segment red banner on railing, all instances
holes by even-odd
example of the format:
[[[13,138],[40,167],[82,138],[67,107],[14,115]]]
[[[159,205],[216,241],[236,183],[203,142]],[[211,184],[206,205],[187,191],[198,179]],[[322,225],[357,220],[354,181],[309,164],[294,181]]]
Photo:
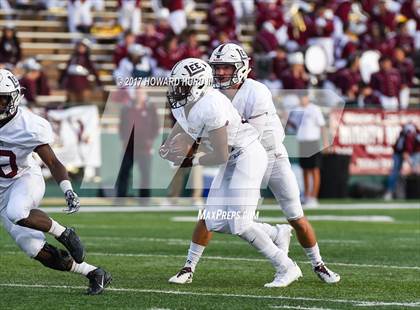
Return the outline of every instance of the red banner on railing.
[[[420,111],[401,111],[367,110],[347,109],[343,111],[332,111],[329,121],[330,133],[334,137],[332,149],[334,153],[352,155],[350,166],[350,174],[383,175],[389,174],[392,164],[393,146],[398,136],[403,125],[409,122],[413,123],[420,129]],[[408,173],[409,167],[407,166],[403,166],[403,173]]]

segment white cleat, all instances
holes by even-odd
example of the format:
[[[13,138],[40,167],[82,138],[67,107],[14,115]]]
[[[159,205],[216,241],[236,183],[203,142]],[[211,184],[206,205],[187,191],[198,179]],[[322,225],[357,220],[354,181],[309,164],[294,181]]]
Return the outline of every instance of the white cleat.
[[[289,251],[290,242],[293,228],[288,224],[277,224],[276,226],[277,230],[277,234],[276,238],[274,242],[278,248],[282,250],[287,254]]]
[[[191,268],[189,267],[183,267],[179,272],[168,280],[170,282],[168,283],[177,284],[187,284],[192,282],[193,276],[193,272]]]
[[[338,283],[340,280],[340,275],[334,272],[327,268],[324,264],[321,264],[313,268],[314,271],[317,275],[322,281],[327,283],[330,284]]]
[[[271,283],[267,283],[263,286],[269,288],[278,287],[286,287],[288,286],[295,281],[297,281],[301,276],[302,278],[302,273],[298,265],[294,262],[293,261],[293,265],[283,272],[277,272],[274,279]]]

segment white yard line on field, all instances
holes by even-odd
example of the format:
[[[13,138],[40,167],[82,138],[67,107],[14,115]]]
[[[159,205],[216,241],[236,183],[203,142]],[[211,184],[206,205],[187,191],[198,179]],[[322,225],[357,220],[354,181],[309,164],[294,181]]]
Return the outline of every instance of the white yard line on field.
[[[357,222],[373,222],[390,223],[395,222],[393,218],[389,216],[376,215],[366,216],[347,216],[325,215],[309,215],[307,217],[309,221],[334,221]],[[177,216],[171,218],[172,221],[177,222],[196,222],[198,217],[192,216]],[[286,223],[285,218],[279,217],[261,217],[257,220],[263,222],[278,223]]]
[[[373,303],[372,301],[354,300],[338,299],[314,298],[310,297],[296,297],[264,295],[251,295],[237,294],[215,293],[209,293],[185,291],[168,290],[148,289],[124,288],[119,288],[109,287],[106,291],[120,292],[165,294],[174,295],[183,295],[198,296],[235,298],[256,299],[286,300],[312,301],[317,302],[324,302],[359,305]],[[0,287],[27,288],[36,288],[75,289],[79,290],[86,288],[82,286],[62,286],[56,285],[32,284],[12,283],[0,283]],[[390,302],[374,301],[384,306],[395,306],[418,307],[419,302]]]
[[[185,258],[185,255],[154,254],[134,253],[112,253],[92,252],[88,252],[89,256],[103,256],[110,257],[108,256],[121,257],[151,257],[174,258]],[[328,261],[328,265],[332,265],[349,267],[364,268],[380,268],[387,269],[416,270],[420,271],[420,267],[416,266],[403,266],[383,265],[361,264],[356,264],[342,263],[332,262]],[[266,262],[266,259],[251,258],[235,257],[207,256],[203,256],[201,259],[228,261],[235,261],[258,262]],[[5,251],[1,254],[10,254],[8,255],[22,254],[21,252],[15,251]],[[297,261],[297,263],[302,264],[310,264],[310,262],[304,261]]]
[[[177,244],[175,245],[184,244],[190,245],[191,239],[164,238],[137,237],[110,237],[92,236],[83,237],[84,240],[91,240],[110,241],[145,242],[156,242],[170,244]],[[346,240],[322,239],[317,242],[321,244],[327,243],[332,244],[362,244],[367,242],[363,240]],[[230,240],[211,240],[212,244],[227,244],[231,245],[234,244],[248,246],[248,244],[241,241],[237,241],[228,239]],[[79,229],[80,225],[77,225],[75,227]]]
[[[397,306],[416,307],[420,307],[420,302],[412,302],[408,304],[406,303],[398,303],[380,302],[373,302],[365,301],[363,302],[354,304],[354,306],[365,307],[372,307],[391,306]]]
[[[307,310],[337,310],[335,309],[327,308],[311,307],[293,306],[282,305],[278,306],[274,305],[273,306],[269,306],[270,308],[277,309],[290,309]]]
[[[152,212],[175,212],[198,211],[198,208],[193,206],[130,206],[108,205],[109,206],[101,205],[95,206],[82,206],[78,212],[93,212],[91,213],[100,212]],[[325,210],[395,210],[416,209],[420,209],[420,203],[402,203],[400,204],[328,204],[322,205],[316,208],[310,209],[310,211]],[[63,201],[63,207],[43,207],[44,210],[50,213],[63,213],[64,203]],[[263,205],[257,208],[259,210],[280,210],[279,205]]]

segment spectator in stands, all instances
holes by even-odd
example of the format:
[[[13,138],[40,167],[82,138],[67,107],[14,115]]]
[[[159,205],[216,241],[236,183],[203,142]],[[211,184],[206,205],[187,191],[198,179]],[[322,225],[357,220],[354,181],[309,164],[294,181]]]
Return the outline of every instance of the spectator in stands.
[[[225,32],[228,36],[230,40],[236,40],[236,23],[235,12],[233,6],[230,1],[224,0],[215,0],[211,5],[208,10],[207,19],[209,26],[210,41],[214,40],[221,31]]]
[[[137,163],[141,178],[139,197],[150,197],[150,182],[152,162],[152,157],[153,145],[159,131],[159,123],[156,108],[149,101],[143,89],[139,88],[134,91],[134,97],[131,103],[121,109],[119,131],[121,140],[123,146],[127,145],[125,150],[117,183],[117,197],[126,197],[132,168],[134,163]]]
[[[387,189],[383,199],[388,200],[392,200],[394,195],[398,179],[400,175],[404,160],[406,161],[414,168],[416,163],[412,160],[416,160],[413,156],[415,152],[417,134],[417,130],[414,124],[408,123],[403,126],[394,146],[393,163],[393,167],[390,175],[388,179]]]
[[[291,113],[289,119],[289,123],[293,123],[295,128],[297,128],[297,140],[299,143],[299,151],[300,157],[299,161],[300,165],[303,170],[304,180],[304,191],[305,195],[304,202],[305,206],[310,207],[314,207],[318,206],[317,198],[318,196],[320,185],[320,169],[321,159],[320,146],[321,134],[322,137],[324,148],[328,148],[328,134],[325,125],[325,120],[319,107],[312,103],[307,95],[300,97],[300,108]]]
[[[120,62],[123,58],[127,57],[128,53],[128,49],[131,45],[135,43],[136,39],[135,35],[130,31],[126,31],[124,34],[124,38],[122,42],[118,44],[114,51],[113,60],[114,64],[118,67],[118,66]]]
[[[19,81],[24,97],[28,103],[34,103],[37,101],[36,98],[39,95],[46,96],[50,95],[50,88],[48,84],[48,80],[46,76],[42,71],[42,65],[33,58],[28,58],[23,64],[24,73],[23,77]]]
[[[118,0],[118,5],[119,23],[121,27],[122,27],[124,31],[130,30],[134,35],[140,34],[141,20],[141,0]]]
[[[254,1],[233,0],[232,0],[232,4],[234,8],[236,17],[238,22],[251,17],[253,16],[255,9]]]
[[[234,43],[237,41],[235,40],[231,40],[228,33],[224,31],[219,31],[221,32],[217,33],[215,38],[210,40],[210,47],[212,47],[208,50],[213,50],[218,46],[224,43]]]
[[[168,9],[166,8],[161,8],[156,15],[156,31],[164,38],[169,37],[167,36],[172,35],[176,34],[173,31],[169,22],[169,17],[170,13]]]
[[[21,60],[21,53],[20,42],[16,34],[15,27],[8,25],[3,28],[2,35],[0,42],[0,63],[10,64],[15,65]]]
[[[114,78],[116,79],[117,85],[121,86],[125,84],[128,78],[139,78],[150,77],[154,71],[155,65],[154,61],[150,57],[150,50],[139,44],[131,44],[128,49],[128,56],[122,59],[119,64],[118,68],[114,71]]]
[[[297,10],[299,11],[293,13],[287,25],[287,30],[288,40],[286,46],[289,51],[294,51],[298,50],[301,46],[305,46],[309,37],[311,24],[312,22],[309,16],[310,15],[306,13],[301,9]]]
[[[169,75],[170,71],[175,64],[179,61],[183,59],[184,51],[180,45],[179,46],[178,37],[174,36],[170,36],[165,39],[162,45],[157,49],[156,54],[158,65],[160,69],[159,74],[156,74],[160,76],[165,76]]]
[[[362,84],[362,79],[360,71],[360,58],[357,53],[350,57],[348,64],[345,68],[338,70],[335,74],[330,75],[329,79],[340,92],[344,96],[347,103],[351,102],[355,103],[359,95],[361,90],[360,88]]]
[[[393,69],[391,58],[387,56],[381,56],[380,60],[379,58],[380,71],[372,74],[370,82],[370,86],[372,89],[375,96],[379,98],[379,102],[384,109],[390,109],[395,110],[399,108],[399,99],[398,99],[401,89],[401,77],[398,71],[394,67]]]
[[[261,29],[264,23],[268,21],[272,21],[275,29],[277,30],[285,24],[282,8],[277,2],[276,0],[265,0],[260,3],[257,10],[257,14],[256,23],[257,29]]]
[[[406,55],[409,56],[413,55],[414,50],[415,48],[415,44],[413,36],[411,35],[410,34],[407,27],[407,23],[399,23],[397,27],[397,29],[395,37],[395,46],[402,48]],[[420,23],[420,18],[419,21]]]
[[[169,1],[166,1],[165,5],[169,10],[170,14],[169,15],[169,23],[171,27],[173,32],[177,35],[179,35],[186,29],[187,25],[187,18],[186,13],[184,9],[184,1],[182,0],[173,0]]]
[[[357,53],[359,42],[358,36],[350,29],[351,25],[345,24],[343,27],[343,32],[340,36],[336,38],[335,49],[334,53],[335,59],[335,68],[340,69],[347,66],[349,58],[356,53]]]
[[[68,27],[70,32],[75,32],[90,33],[90,30],[93,24],[92,12],[92,8],[94,4],[93,0],[68,0]]]
[[[193,30],[191,30],[187,33],[186,42],[183,46],[184,54],[183,58],[200,58],[204,55],[200,48],[199,43],[197,39],[197,33]]]
[[[322,5],[317,5],[312,16],[309,26],[308,41],[308,45],[312,45],[316,44],[321,46],[327,54],[328,65],[333,67],[334,63],[334,41],[333,37],[334,31],[334,15],[332,10],[326,6]]]
[[[309,85],[309,77],[305,70],[304,63],[304,58],[302,52],[297,52],[295,53],[289,54],[288,59],[289,65],[290,63],[290,68],[283,72],[281,78],[282,84],[284,89],[307,89]]]
[[[269,21],[266,21],[258,32],[256,36],[255,43],[255,52],[260,52],[269,53],[275,51],[278,45],[278,42],[275,33],[276,33],[276,29],[275,28],[272,20],[267,20]]]
[[[395,31],[396,29],[397,23],[396,14],[393,12],[389,10],[389,1],[377,1],[377,2],[373,8],[371,19],[372,21],[377,23],[384,29],[385,33],[390,33]]]
[[[376,22],[373,22],[368,25],[368,31],[361,36],[361,46],[362,50],[378,50],[382,55],[386,55],[391,56],[393,49],[395,46],[395,40],[391,39],[392,38],[387,38],[385,30],[381,25]]]
[[[102,84],[95,68],[95,64],[91,61],[90,54],[90,43],[88,39],[84,39],[75,44],[75,49],[68,62],[66,68],[63,72],[60,78],[60,85],[67,90],[67,101],[73,103],[88,103],[91,91],[91,87],[88,78],[91,73],[94,76],[98,87],[102,87]]]
[[[413,85],[413,81],[415,70],[414,65],[412,60],[406,57],[405,53],[402,47],[397,47],[394,51],[393,65],[399,73],[401,77],[401,83],[399,96],[400,108],[405,109],[408,107],[410,94],[410,89]]]
[[[164,39],[165,38],[163,34],[159,32],[158,33],[154,24],[148,23],[150,24],[146,24],[144,28],[144,32],[137,37],[136,42],[140,44],[149,48],[155,53],[155,52],[159,45]]]
[[[284,46],[277,46],[276,51],[275,57],[273,59],[272,64],[273,72],[275,75],[277,79],[281,80],[281,78],[284,72],[289,68],[289,64],[287,58],[287,52]]]

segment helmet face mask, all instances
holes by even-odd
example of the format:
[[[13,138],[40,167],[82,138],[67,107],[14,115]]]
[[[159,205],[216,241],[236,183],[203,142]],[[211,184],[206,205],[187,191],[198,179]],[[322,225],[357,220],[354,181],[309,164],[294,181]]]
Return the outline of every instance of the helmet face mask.
[[[169,103],[172,109],[180,108],[188,104],[192,104],[196,102],[204,96],[206,92],[210,89],[213,83],[213,78],[212,71],[209,65],[201,59],[192,58],[188,58],[179,62],[173,67],[171,71],[167,97]]]
[[[231,43],[227,43],[219,46],[214,50],[209,60],[209,62],[213,70],[213,73],[215,77],[214,83],[215,88],[222,89],[228,89],[237,84],[244,82],[248,75],[251,70],[249,67],[249,58],[243,49],[239,46],[235,44]],[[234,67],[234,71],[229,80],[223,81],[226,76],[221,76],[216,74],[216,70],[218,65],[230,65]]]
[[[6,119],[12,116],[16,113],[18,105],[22,97],[19,83],[15,76],[9,71],[4,69],[0,69],[0,120]]]
[[[167,94],[168,101],[172,109],[175,109],[183,106],[187,104],[188,102],[188,97],[192,96],[191,95],[191,92],[192,86],[186,85],[182,85],[186,83],[181,82],[180,80],[178,85],[170,85]]]

